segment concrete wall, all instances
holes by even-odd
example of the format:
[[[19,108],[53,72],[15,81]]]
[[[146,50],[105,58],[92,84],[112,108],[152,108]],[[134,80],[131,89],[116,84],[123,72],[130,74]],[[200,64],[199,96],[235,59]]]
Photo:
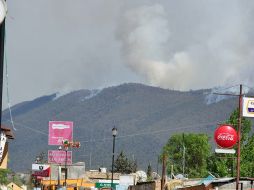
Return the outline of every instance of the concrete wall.
[[[73,164],[69,166],[67,166],[68,176],[67,174],[68,179],[74,179],[83,178],[85,175],[85,164],[84,162],[80,162],[80,163]],[[46,178],[46,179],[57,180],[58,178],[59,165],[51,164],[51,177]],[[60,179],[64,179],[65,175],[64,176],[64,172],[62,172],[60,178]],[[60,172],[62,167],[63,170],[66,167],[63,165],[60,166]]]

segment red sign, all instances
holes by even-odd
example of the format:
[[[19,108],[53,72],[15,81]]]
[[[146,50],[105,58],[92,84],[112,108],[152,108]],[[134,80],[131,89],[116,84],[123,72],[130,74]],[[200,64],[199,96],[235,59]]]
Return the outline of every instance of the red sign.
[[[66,151],[53,150],[49,150],[48,153],[48,163],[63,164],[65,164],[66,160],[68,165],[72,164],[72,151],[67,151],[67,158],[66,155]]]
[[[238,137],[237,139],[237,134],[236,130],[230,125],[224,124],[222,125],[220,125],[215,131],[214,135],[214,139],[219,146],[223,148],[228,148],[232,147],[236,144]]]
[[[48,169],[40,171],[33,171],[35,172],[31,175],[36,176],[45,177],[49,177],[50,175],[50,168],[48,168]]]
[[[32,170],[33,174],[31,175],[35,176],[48,177],[50,176],[50,165],[42,164],[32,164]]]
[[[62,145],[63,140],[65,140],[72,141],[73,137],[73,122],[71,121],[50,121],[49,124],[49,139],[48,144],[51,145]]]

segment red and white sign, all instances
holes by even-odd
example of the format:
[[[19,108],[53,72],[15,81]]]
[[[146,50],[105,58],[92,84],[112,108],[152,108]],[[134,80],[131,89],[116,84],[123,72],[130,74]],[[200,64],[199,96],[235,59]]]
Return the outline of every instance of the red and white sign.
[[[50,121],[49,124],[49,135],[48,144],[51,145],[62,145],[62,141],[65,140],[72,141],[73,137],[73,122],[71,121]]]
[[[67,164],[70,165],[72,164],[72,151],[67,151],[67,157],[66,156],[66,151],[52,150],[48,150],[48,163],[61,164],[65,164],[67,158],[67,160]]]
[[[237,137],[237,133],[235,129],[230,125],[226,124],[222,124],[224,125],[220,125],[215,131],[214,135],[214,139],[218,146],[222,147],[223,148],[228,148],[233,147],[236,143],[238,139]]]
[[[32,164],[32,175],[34,176],[49,177],[50,175],[50,165],[40,164]]]

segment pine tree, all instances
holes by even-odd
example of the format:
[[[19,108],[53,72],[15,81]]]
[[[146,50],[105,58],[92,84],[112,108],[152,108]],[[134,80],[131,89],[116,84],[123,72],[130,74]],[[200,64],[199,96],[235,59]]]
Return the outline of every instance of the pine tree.
[[[137,168],[137,165],[136,161],[129,160],[126,155],[125,155],[123,151],[121,151],[114,163],[114,172],[118,172],[120,173],[127,174],[131,173],[136,172]]]
[[[152,179],[152,169],[151,164],[150,162],[147,168],[147,181],[151,181]]]

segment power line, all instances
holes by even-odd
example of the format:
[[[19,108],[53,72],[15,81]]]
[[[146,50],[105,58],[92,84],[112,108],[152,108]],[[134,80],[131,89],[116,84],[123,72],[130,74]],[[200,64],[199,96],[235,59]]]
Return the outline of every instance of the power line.
[[[15,122],[14,123],[14,124],[28,129],[31,131],[42,134],[43,135],[49,136],[48,135],[48,133],[46,133],[40,130],[35,129],[31,127],[28,127],[27,125]],[[8,120],[6,120],[10,122],[12,121]]]
[[[233,88],[239,87],[241,84],[236,84],[238,85],[235,85],[227,87],[214,90],[213,94],[220,95],[226,95],[235,96],[239,96],[239,94],[223,93],[227,91],[226,90]],[[247,85],[241,85],[243,86],[254,91],[254,88]],[[244,91],[243,95],[247,93],[248,93],[249,90],[244,90],[243,88],[243,93]],[[239,88],[235,89],[238,90],[238,89]]]
[[[242,85],[244,86],[254,91],[254,88],[246,85]]]
[[[214,124],[218,125],[216,124],[220,123],[224,121],[212,121],[214,122],[209,122],[205,123],[197,124],[188,125],[187,127],[181,127],[166,129],[154,131],[140,133],[124,135],[122,136],[118,136],[115,138],[120,139],[130,137],[145,135],[162,133],[169,131],[175,130],[176,131],[180,129],[185,129],[192,128],[194,126],[201,126],[213,124],[214,126]],[[110,137],[108,138],[104,138],[103,140],[99,140],[81,141],[80,142],[87,143],[94,142],[92,143],[97,142],[102,142],[108,140],[112,140],[112,138]]]
[[[238,85],[234,85],[226,87],[225,87],[221,89],[220,90],[224,91],[229,89],[239,87],[240,84],[236,84]]]
[[[218,123],[225,122],[223,121],[212,121],[214,122],[209,122],[197,124],[193,124],[183,127],[181,127],[181,125],[176,126],[176,128],[165,129],[161,130],[151,131],[138,133],[125,135],[115,137],[118,139],[121,139],[131,137],[146,135],[154,134],[158,134],[166,132],[175,130],[176,131],[180,130],[181,129],[186,129],[194,127],[194,126],[199,127],[207,125],[217,125]],[[15,125],[21,126],[21,127],[29,129],[31,131],[36,132],[34,133],[39,133],[43,135],[48,136],[48,133],[40,130],[35,129],[24,124],[19,123],[14,121]],[[112,138],[110,137],[106,138],[103,138],[99,140],[91,140],[93,139],[87,140],[82,140],[78,142],[88,143],[101,142],[112,140]],[[10,123],[10,120],[6,120],[9,121]]]

